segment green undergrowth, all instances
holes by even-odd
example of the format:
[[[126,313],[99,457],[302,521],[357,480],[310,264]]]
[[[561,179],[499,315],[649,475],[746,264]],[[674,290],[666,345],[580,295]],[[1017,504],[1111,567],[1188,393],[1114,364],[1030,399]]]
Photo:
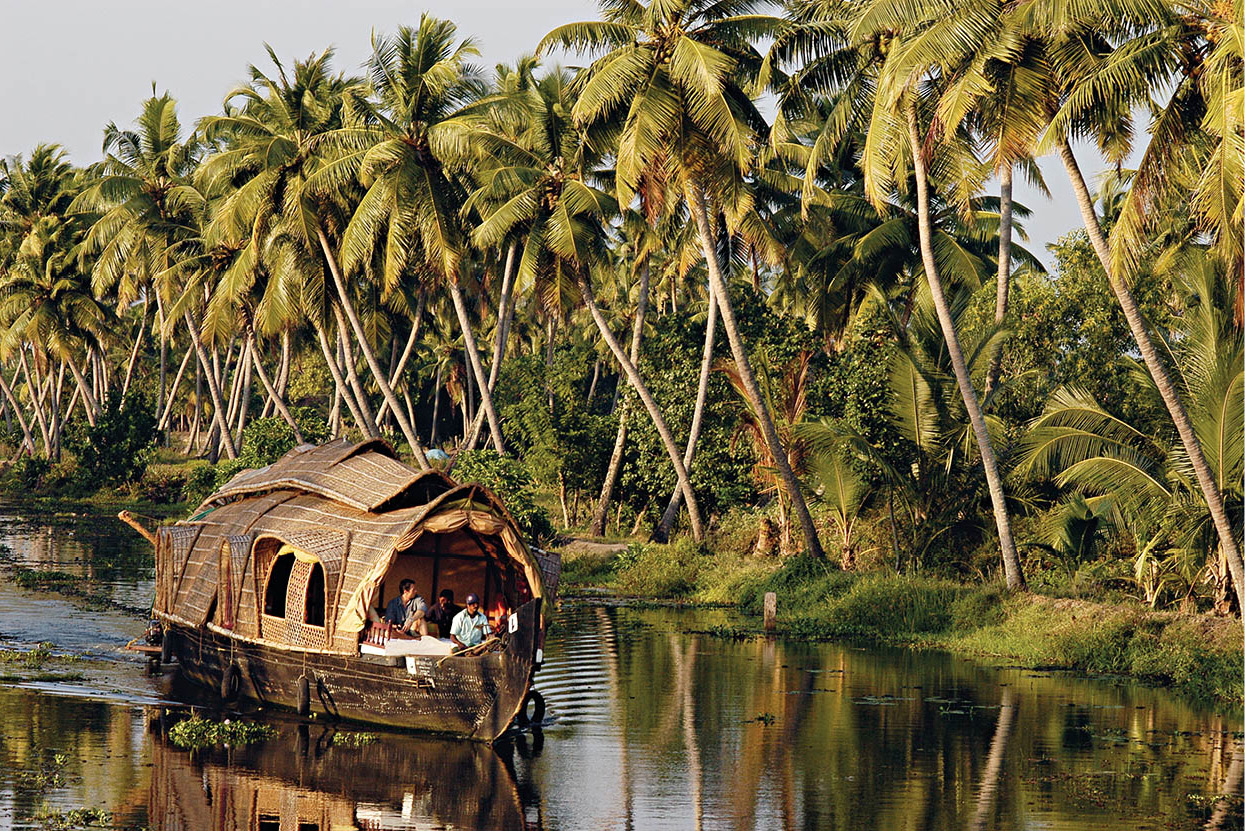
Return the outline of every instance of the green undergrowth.
[[[890,571],[846,572],[825,561],[802,555],[780,560],[714,554],[687,540],[670,545],[634,544],[619,555],[569,554],[562,571],[569,588],[587,585],[647,598],[707,604],[734,604],[754,618],[752,625],[734,626],[711,634],[737,639],[759,631],[765,593],[777,593],[780,631],[809,640],[847,638],[938,649],[1036,667],[1059,667],[1087,673],[1125,675],[1172,687],[1196,700],[1239,708],[1242,701],[1243,658],[1241,621],[1202,614],[1155,612],[1135,602],[1105,603],[1031,593],[1013,594],[996,584],[970,584],[931,576],[898,575]]]
[[[237,746],[264,741],[276,735],[277,731],[271,726],[260,723],[234,721],[227,719],[220,721],[208,719],[194,712],[189,718],[181,720],[169,730],[169,738],[174,744],[184,748],[199,749],[218,746]]]

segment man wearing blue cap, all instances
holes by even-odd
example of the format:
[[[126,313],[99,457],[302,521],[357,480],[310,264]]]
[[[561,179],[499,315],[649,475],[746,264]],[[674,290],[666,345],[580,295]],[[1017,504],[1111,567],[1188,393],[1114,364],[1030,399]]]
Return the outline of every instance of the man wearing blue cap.
[[[478,596],[470,592],[465,599],[465,608],[454,617],[450,631],[450,638],[455,648],[462,649],[477,646],[492,632],[487,618],[480,609],[480,602]]]

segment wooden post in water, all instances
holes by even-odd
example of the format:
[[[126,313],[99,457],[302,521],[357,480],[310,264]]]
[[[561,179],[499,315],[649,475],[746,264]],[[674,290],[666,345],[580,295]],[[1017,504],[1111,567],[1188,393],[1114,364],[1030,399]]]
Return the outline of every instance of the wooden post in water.
[[[775,592],[767,592],[764,597],[764,616],[763,623],[764,629],[768,632],[773,632],[776,628],[777,602],[777,597]]]

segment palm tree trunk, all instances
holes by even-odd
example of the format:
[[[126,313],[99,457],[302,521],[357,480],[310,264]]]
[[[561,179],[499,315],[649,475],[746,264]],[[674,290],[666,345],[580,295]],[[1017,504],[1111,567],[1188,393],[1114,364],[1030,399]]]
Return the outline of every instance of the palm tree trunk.
[[[23,440],[30,453],[34,453],[36,449],[32,434],[28,423],[24,416],[18,400],[3,375],[3,368],[0,366],[0,388],[18,421],[23,433]]]
[[[233,460],[237,458],[237,453],[226,418],[226,413],[219,386],[206,350],[203,345],[198,327],[188,309],[184,314],[184,318],[206,380],[213,407],[213,418],[218,429],[228,459]]]
[[[363,387],[357,371],[357,363],[350,343],[349,328],[340,308],[334,304],[333,311],[337,326],[337,352],[339,364],[343,369],[359,411],[367,423],[366,432],[372,437],[380,437],[380,431],[369,402],[367,392]]]
[[[927,175],[922,150],[914,93],[910,92],[906,107],[909,143],[913,159],[917,193],[919,235],[923,266],[961,395],[970,419],[982,460],[999,536],[1007,586],[1012,589],[1026,589],[1025,580],[1011,530],[1000,473],[978,398],[972,384],[937,268],[933,250]]]
[[[410,333],[402,353],[395,366],[391,367],[389,381],[390,387],[395,387],[403,374],[415,346],[418,341],[422,325],[422,318],[424,313],[426,296],[421,293],[413,319]],[[387,399],[382,402],[378,412],[378,420],[385,417],[389,408],[389,403]]]
[[[499,455],[505,455],[500,426],[489,387],[488,379],[483,370],[472,326],[469,317],[461,287],[456,280],[449,280],[449,286],[451,295],[462,332],[470,365],[469,369],[479,390],[482,407],[487,417],[492,437],[492,444]]]
[[[703,190],[699,184],[692,182],[687,189],[687,195],[708,269],[711,283],[737,368],[752,406],[758,417],[766,443],[775,462],[786,490],[799,517],[807,548],[815,557],[824,558],[824,552],[798,482],[792,469],[749,362],[747,352],[737,325],[728,294],[728,288],[722,273],[710,228]]]
[[[83,374],[71,357],[67,355],[64,361],[68,366],[74,378],[84,402],[84,408],[89,425],[94,427],[96,423],[96,418],[98,411],[98,402],[87,385]]]
[[[441,398],[441,390],[443,375],[443,365],[438,361],[434,383],[433,392],[433,402],[432,423],[430,431],[430,443],[433,447],[437,447],[439,436],[439,414]]]
[[[332,311],[337,321],[337,345],[335,349],[334,366],[341,367],[350,391],[350,395],[364,421],[364,432],[367,437],[374,438],[381,435],[380,426],[376,425],[376,418],[372,414],[372,408],[367,399],[367,392],[359,379],[359,373],[355,359],[355,353],[350,346],[350,341],[346,338],[347,328],[345,316],[341,314],[341,310],[335,305]]]
[[[50,432],[41,402],[42,398],[37,370],[32,374],[26,355],[25,344],[19,348],[19,364],[26,378],[27,389],[30,397],[33,414],[42,436],[46,453],[49,459],[52,455],[52,441]]]
[[[243,447],[244,437],[244,432],[248,416],[251,396],[252,372],[252,358],[257,350],[253,338],[248,337],[240,350],[237,373],[241,378],[241,383],[238,404],[237,437],[236,442],[239,447]]]
[[[1058,141],[1059,153],[1075,191],[1085,227],[1095,251],[1106,273],[1109,284],[1121,307],[1145,364],[1167,408],[1196,476],[1227,558],[1237,596],[1245,609],[1245,564],[1225,508],[1221,491],[1207,462],[1179,393],[1155,348],[1136,300],[1129,288],[1115,273],[1108,243],[1093,207],[1093,202],[1076,159],[1065,136],[1059,136]]]
[[[517,243],[512,243],[508,250],[499,305],[497,312],[498,320],[494,341],[492,361],[490,366],[488,388],[490,396],[495,389],[508,338],[510,323],[514,311],[513,290],[517,265]],[[475,448],[483,422],[483,413],[477,414],[466,448]]]
[[[717,305],[712,285],[710,285],[708,296],[709,305],[706,328],[706,332],[699,378],[696,403],[684,457],[684,464],[690,471],[703,421],[703,415],[707,399],[707,392],[713,358],[717,312]],[[676,488],[659,523],[652,536],[655,542],[667,542],[670,531],[681,505],[681,492]]]
[[[1003,165],[999,172],[1000,182],[1000,215],[995,322],[996,326],[1001,326],[1006,316],[1009,296],[1011,265],[1011,248],[1013,217],[1012,187],[1013,167],[1010,162]],[[997,385],[1001,369],[1002,348],[990,360],[984,393],[988,397]]]
[[[592,519],[591,534],[595,536],[604,536],[612,495],[620,473],[626,439],[628,411],[625,407],[619,415],[619,424],[615,443],[597,504]],[[640,346],[649,297],[651,272],[649,263],[646,259],[641,269],[636,311],[633,324],[630,346],[630,359],[633,366],[638,364]],[[681,489],[681,483],[677,488]]]
[[[61,401],[63,393],[65,370],[65,363],[61,361],[55,383],[52,387],[53,396],[50,403],[52,423],[53,449],[54,459],[59,461],[61,456],[63,425],[63,420],[61,408]]]
[[[341,305],[353,329],[361,350],[383,396],[393,411],[401,429],[422,469],[427,469],[431,467],[417,436],[380,367],[361,323],[350,299],[348,290],[343,279],[323,228],[317,226],[317,233],[320,244],[329,266]]]
[[[278,391],[269,379],[263,367],[262,360],[258,350],[252,352],[252,358],[257,376],[278,413],[285,419],[292,429],[298,444],[304,444],[305,440],[300,429]],[[251,338],[255,338],[252,333]]]
[[[589,281],[581,269],[577,276],[579,287],[585,303],[605,341],[645,406],[659,434],[671,461],[687,502],[693,537],[696,542],[703,540],[703,530],[698,502],[674,439],[651,394],[643,382],[635,366],[624,352],[596,304]]]
[[[162,431],[167,429],[170,416],[175,398],[186,368],[194,351],[193,345],[187,349],[180,364],[169,394],[156,429]]]
[[[598,383],[600,378],[602,362],[599,354],[593,364],[593,372],[589,388],[587,392],[585,407],[590,408],[595,395]]]
[[[359,428],[367,439],[375,438],[374,428],[360,410],[343,376],[326,333],[322,327],[316,324],[315,329],[322,353],[334,381],[337,394],[340,399],[345,402]]]

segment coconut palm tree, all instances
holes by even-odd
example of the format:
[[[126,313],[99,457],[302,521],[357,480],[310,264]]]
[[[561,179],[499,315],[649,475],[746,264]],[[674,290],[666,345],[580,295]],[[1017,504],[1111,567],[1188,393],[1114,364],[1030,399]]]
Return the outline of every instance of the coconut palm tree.
[[[158,96],[154,94],[144,101],[134,130],[124,130],[111,122],[105,127],[103,144],[104,160],[90,170],[93,181],[74,201],[69,210],[90,213],[95,217],[81,249],[83,258],[92,257],[92,283],[97,295],[115,291],[119,311],[143,298],[144,308],[122,386],[122,397],[128,390],[154,300],[157,327],[160,332],[160,376],[158,401],[165,401],[167,354],[167,340],[164,336],[167,299],[171,288],[157,286],[153,277],[167,268],[169,246],[195,232],[205,201],[190,181],[198,162],[199,148],[195,141],[183,142],[174,99],[167,92]]]
[[[1245,593],[1245,566],[1221,491],[1180,391],[1168,369],[1128,282],[1139,266],[1154,204],[1166,198],[1191,206],[1201,228],[1211,234],[1217,252],[1237,274],[1241,268],[1241,112],[1225,103],[1241,98],[1242,74],[1239,2],[1219,10],[1189,13],[1186,7],[1155,0],[1135,5],[1102,0],[1073,8],[1036,3],[1020,10],[1032,30],[1046,36],[1052,90],[1060,96],[1060,105],[1047,130],[1043,143],[1055,146],[1074,190],[1087,234],[1128,323],[1144,363],[1175,426],[1220,539],[1238,597]],[[1167,106],[1159,108],[1150,130],[1152,137],[1132,187],[1132,196],[1110,242],[1094,207],[1094,202],[1070,143],[1072,135],[1093,135],[1112,158],[1121,159],[1128,151],[1132,111],[1168,89],[1173,90]],[[1119,36],[1115,47],[1101,33]],[[1189,130],[1193,123],[1205,130]]]
[[[416,264],[426,263],[449,291],[463,335],[470,364],[489,424],[495,449],[504,454],[501,431],[477,345],[463,289],[466,237],[461,214],[466,195],[460,170],[467,155],[461,113],[485,93],[484,81],[467,59],[479,52],[470,38],[456,43],[457,27],[452,23],[424,14],[417,28],[402,26],[390,37],[374,37],[368,72],[376,103],[360,107],[360,124],[337,131],[328,144],[341,155],[310,184],[312,188],[336,188],[343,179],[357,176],[366,189],[344,230],[341,243],[341,270],[330,252],[327,236],[320,235],[340,295],[347,296],[344,274],[358,269],[383,246],[382,286],[392,292]],[[348,301],[342,305],[361,338],[361,327]],[[387,386],[383,378],[376,379],[382,390]]]
[[[698,505],[680,453],[670,431],[636,369],[643,310],[637,313],[632,342],[632,355],[623,353],[610,325],[596,304],[589,271],[604,260],[605,236],[604,222],[617,212],[613,199],[590,181],[600,155],[589,146],[570,118],[573,99],[568,75],[556,69],[537,82],[526,102],[532,127],[518,142],[480,126],[470,133],[472,143],[492,155],[492,165],[480,172],[481,186],[472,193],[472,205],[479,205],[484,218],[472,234],[477,246],[493,247],[522,233],[524,244],[516,278],[521,283],[539,273],[570,276],[601,334],[648,411],[674,464],[676,475],[688,503],[694,537],[700,539],[702,532]],[[645,258],[641,256],[638,270],[641,283],[641,305],[647,302]]]
[[[340,393],[367,434],[376,435],[375,421],[355,369],[350,332],[421,467],[428,467],[421,443],[380,366],[339,267],[337,251],[329,234],[342,226],[340,198],[351,197],[344,187],[331,195],[307,186],[324,161],[316,151],[329,132],[341,129],[343,100],[353,101],[362,94],[357,81],[330,74],[331,49],[294,63],[292,78],[269,47],[269,54],[277,70],[273,77],[252,65],[252,81],[227,95],[227,114],[205,118],[199,127],[207,141],[223,143],[224,147],[204,160],[199,177],[207,189],[234,186],[214,214],[209,238],[247,246],[236,268],[270,269],[282,280],[301,282],[301,287],[286,290],[286,295],[301,297]],[[338,364],[325,321],[336,319],[345,367]],[[333,289],[326,293],[323,265],[327,265]]]
[[[754,139],[765,125],[744,87],[762,64],[752,40],[777,33],[783,23],[779,19],[754,12],[766,5],[758,0],[724,3],[707,0],[680,0],[620,3],[609,0],[601,4],[604,20],[563,25],[546,35],[537,49],[538,55],[555,46],[581,50],[605,50],[585,71],[572,115],[580,128],[609,141],[616,158],[616,186],[620,203],[628,205],[639,189],[650,189],[664,197],[652,202],[655,211],[677,194],[686,198],[739,375],[801,524],[807,548],[818,557],[823,555],[815,527],[754,373],[731,304],[726,279],[715,245],[717,237],[710,218],[721,214],[734,226],[746,212],[750,202],[743,175],[751,168]]]
[[[1136,538],[1138,581],[1150,585],[1146,595],[1153,604],[1160,589],[1154,578],[1173,573],[1172,566],[1187,564],[1186,574],[1196,575],[1205,568],[1213,575],[1224,600],[1228,583],[1235,579],[1228,568],[1226,550],[1192,469],[1186,448],[1173,429],[1156,434],[1119,416],[1082,391],[1065,387],[1053,393],[1043,414],[1032,423],[1021,447],[1019,476],[1050,480],[1093,504],[1108,501],[1114,516]],[[1240,328],[1234,323],[1230,299],[1234,289],[1217,258],[1205,252],[1192,260],[1176,275],[1183,312],[1169,341],[1184,400],[1217,485],[1235,517],[1241,516],[1242,494],[1245,376]],[[1149,379],[1134,359],[1124,359],[1134,378]],[[1157,404],[1161,399],[1156,383],[1144,390]]]

